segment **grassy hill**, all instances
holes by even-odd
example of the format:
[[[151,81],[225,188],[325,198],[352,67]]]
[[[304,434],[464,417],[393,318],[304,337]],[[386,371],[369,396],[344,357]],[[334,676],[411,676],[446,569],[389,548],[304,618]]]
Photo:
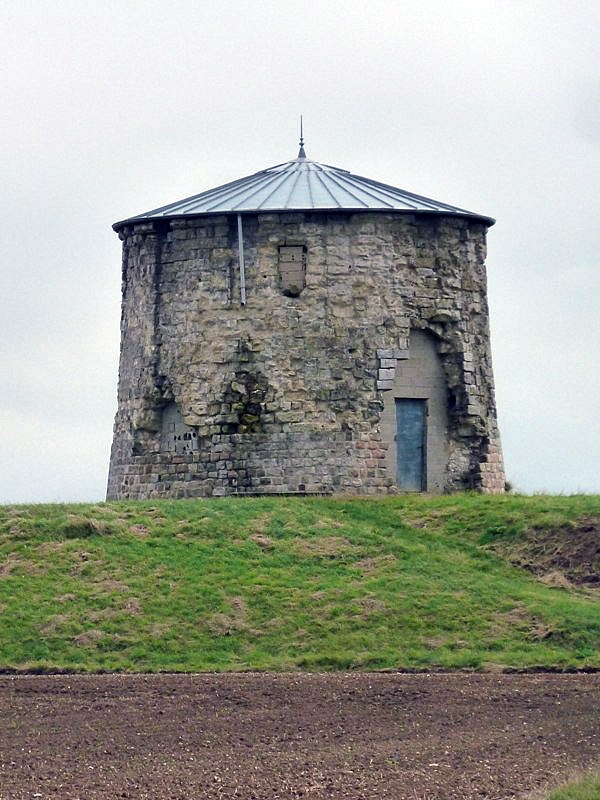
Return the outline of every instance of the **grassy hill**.
[[[376,499],[262,498],[126,502],[92,505],[0,506],[0,669],[171,671],[337,669],[579,669],[600,667],[600,496],[539,497],[455,495],[442,497],[406,496]]]

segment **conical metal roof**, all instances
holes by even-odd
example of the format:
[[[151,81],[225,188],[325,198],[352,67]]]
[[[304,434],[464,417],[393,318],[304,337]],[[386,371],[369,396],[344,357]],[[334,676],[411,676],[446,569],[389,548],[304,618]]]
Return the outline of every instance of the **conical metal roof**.
[[[299,158],[283,163],[187,198],[116,223],[113,227],[116,231],[124,225],[149,220],[215,214],[261,212],[328,210],[386,211],[469,217],[490,225],[495,224],[492,218],[434,200],[367,178],[356,175],[346,170],[316,162],[303,157],[304,151],[302,146]]]

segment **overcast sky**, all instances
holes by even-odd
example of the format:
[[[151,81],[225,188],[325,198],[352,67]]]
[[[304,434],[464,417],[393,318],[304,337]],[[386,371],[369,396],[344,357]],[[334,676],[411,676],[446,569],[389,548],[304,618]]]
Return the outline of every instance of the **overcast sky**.
[[[600,492],[600,189],[600,4],[595,0],[475,2],[468,0],[322,0],[318,3],[279,0],[170,0],[23,1],[2,5],[0,172],[3,235],[0,352],[0,502],[100,500],[104,497],[116,399],[119,341],[121,251],[111,223],[296,157],[299,113],[304,114],[307,157],[498,219],[488,236],[488,270],[497,401],[508,478],[521,492]]]

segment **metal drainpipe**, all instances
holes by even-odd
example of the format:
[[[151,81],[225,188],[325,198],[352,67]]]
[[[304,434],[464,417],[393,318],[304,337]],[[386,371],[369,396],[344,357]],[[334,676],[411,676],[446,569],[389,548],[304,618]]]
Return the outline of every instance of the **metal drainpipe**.
[[[243,307],[246,303],[246,293],[245,274],[244,251],[243,235],[242,218],[241,214],[237,214],[238,232],[238,253],[240,277],[240,301]]]

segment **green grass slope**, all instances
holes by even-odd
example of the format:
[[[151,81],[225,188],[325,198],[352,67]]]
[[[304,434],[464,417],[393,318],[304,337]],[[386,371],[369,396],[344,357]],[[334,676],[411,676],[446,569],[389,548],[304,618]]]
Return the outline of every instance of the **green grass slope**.
[[[373,499],[261,498],[127,502],[93,505],[0,506],[0,669],[37,669],[159,671],[385,669],[455,669],[600,668],[600,591],[596,587],[600,541],[600,496],[540,497],[459,495],[442,497],[407,496]]]

